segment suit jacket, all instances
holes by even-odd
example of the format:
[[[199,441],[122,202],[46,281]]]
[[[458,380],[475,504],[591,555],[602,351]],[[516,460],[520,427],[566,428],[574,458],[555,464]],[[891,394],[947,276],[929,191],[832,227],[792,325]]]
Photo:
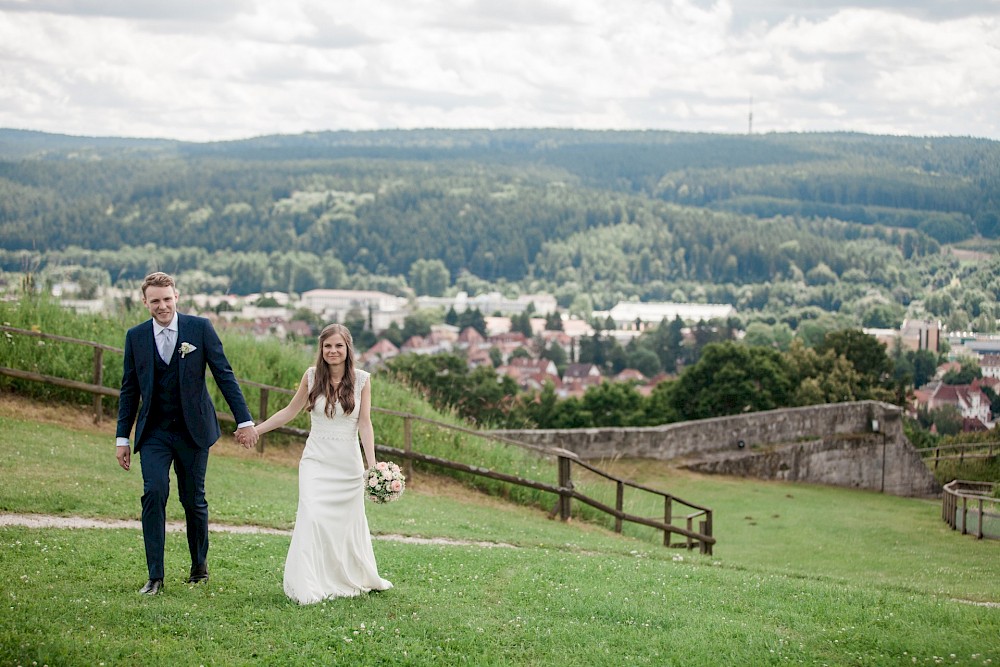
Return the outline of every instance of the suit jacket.
[[[214,405],[209,395],[205,380],[206,367],[210,369],[221,392],[238,423],[252,421],[245,399],[223,350],[222,344],[210,321],[205,318],[178,313],[178,344],[188,343],[197,348],[181,358],[179,348],[175,352],[179,366],[180,397],[184,422],[192,439],[199,447],[208,448],[218,440],[221,434]],[[134,451],[138,451],[141,446],[154,390],[154,355],[158,354],[154,339],[153,323],[151,319],[128,330],[126,337],[116,437],[128,437],[135,423]]]

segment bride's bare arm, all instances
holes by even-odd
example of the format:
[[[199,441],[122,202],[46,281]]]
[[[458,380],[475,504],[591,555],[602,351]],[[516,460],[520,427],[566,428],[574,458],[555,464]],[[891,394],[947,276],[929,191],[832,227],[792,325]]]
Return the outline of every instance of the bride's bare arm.
[[[256,427],[257,432],[262,435],[267,432],[283,426],[293,419],[305,406],[307,401],[308,389],[307,371],[303,376],[300,382],[296,392],[289,403],[283,408]]]
[[[376,463],[374,440],[374,431],[371,419],[371,378],[362,389],[358,423],[358,430],[368,469]]]

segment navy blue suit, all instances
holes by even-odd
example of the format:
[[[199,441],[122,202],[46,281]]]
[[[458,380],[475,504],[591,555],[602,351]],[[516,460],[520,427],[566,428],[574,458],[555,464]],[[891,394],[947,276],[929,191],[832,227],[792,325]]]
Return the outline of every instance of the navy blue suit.
[[[177,313],[178,329],[174,352],[168,365],[160,359],[154,339],[153,321],[149,320],[130,329],[126,335],[117,429],[117,436],[128,438],[135,423],[134,451],[140,454],[144,484],[142,503],[142,522],[149,579],[162,579],[165,536],[166,504],[169,493],[169,468],[173,464],[178,484],[178,493],[186,514],[188,543],[193,567],[206,566],[208,543],[208,510],[204,489],[209,449],[222,434],[205,381],[206,369],[210,369],[217,384],[238,423],[252,421],[245,399],[223,350],[222,344],[210,321],[204,318]],[[196,348],[181,357],[180,347],[185,343]]]

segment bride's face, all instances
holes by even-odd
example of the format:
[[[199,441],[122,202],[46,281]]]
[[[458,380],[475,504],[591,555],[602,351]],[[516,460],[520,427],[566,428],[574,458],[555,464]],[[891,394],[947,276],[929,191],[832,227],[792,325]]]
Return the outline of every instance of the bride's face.
[[[323,357],[326,362],[330,365],[341,365],[345,363],[348,349],[346,342],[341,334],[333,334],[324,340],[322,345]]]

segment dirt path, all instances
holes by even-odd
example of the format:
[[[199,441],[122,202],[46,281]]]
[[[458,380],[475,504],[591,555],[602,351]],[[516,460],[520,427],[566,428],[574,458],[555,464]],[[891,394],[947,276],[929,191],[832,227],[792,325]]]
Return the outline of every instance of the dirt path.
[[[32,528],[97,529],[128,529],[141,530],[141,523],[137,520],[96,519],[79,517],[68,517],[32,514],[10,514],[0,513],[0,526],[16,526]],[[374,534],[372,539],[418,544],[437,544],[461,546],[473,546],[487,548],[516,548],[515,545],[499,542],[474,541],[443,538],[426,538],[393,534]],[[254,534],[291,535],[291,531],[250,525],[230,525],[210,523],[210,531],[241,534]],[[167,522],[167,532],[184,532],[185,526],[182,521]]]

